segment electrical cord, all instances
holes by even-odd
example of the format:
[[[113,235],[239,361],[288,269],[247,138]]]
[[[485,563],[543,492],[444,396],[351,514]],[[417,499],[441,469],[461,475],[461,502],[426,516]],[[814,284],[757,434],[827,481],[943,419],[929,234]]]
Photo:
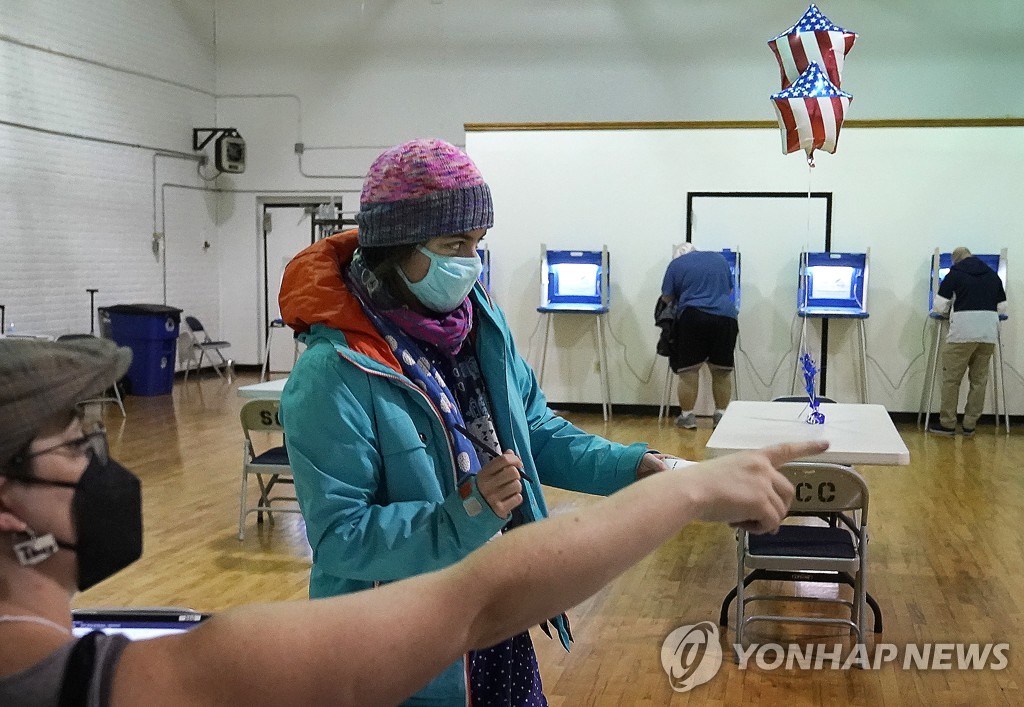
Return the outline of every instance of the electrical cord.
[[[1012,364],[1006,363],[1004,360],[1003,365],[1010,370],[1020,379],[1023,384],[1024,382],[1024,377]]]
[[[657,363],[657,355],[652,362],[648,372],[645,377],[641,377],[632,366],[627,357],[628,347],[617,335],[611,325],[611,321],[609,319],[607,328],[613,339],[623,349],[622,359],[629,371],[637,381],[644,385],[648,384],[651,380]],[[544,320],[544,316],[538,316],[537,321],[532,332],[527,340],[526,347],[526,353],[528,361],[532,359],[534,341],[541,324]]]
[[[618,336],[612,327],[610,318],[608,321],[608,330],[611,334],[612,338],[616,341],[623,350],[622,359],[624,363],[629,371],[637,381],[644,385],[648,384],[651,380],[657,363],[657,356],[656,354],[645,377],[638,375],[629,362],[628,357],[628,347]]]
[[[794,339],[794,328],[799,318],[795,313],[790,328],[790,348],[784,353],[779,362],[775,367],[769,380],[765,381],[756,368],[749,355],[742,347],[738,347],[738,349],[744,357],[753,374],[765,389],[769,390],[773,387],[778,374],[782,367],[795,350],[797,344]]]
[[[922,347],[920,353],[911,360],[898,380],[894,385],[891,378],[887,375],[880,362],[876,360],[873,356],[867,354],[867,360],[874,364],[877,369],[893,391],[899,390],[906,378],[917,361],[926,355],[927,349],[927,330],[929,319],[926,318],[922,326],[921,341]]]
[[[867,355],[867,360],[875,365],[878,371],[893,391],[899,390],[903,382],[916,362],[925,355],[924,350],[912,359],[896,383],[893,383],[891,378],[887,375],[881,364],[871,355]]]
[[[533,354],[533,343],[541,323],[545,318],[542,316],[538,316],[532,332],[527,340],[526,347],[526,360],[532,360]]]
[[[790,346],[773,369],[770,377],[767,381],[760,373],[746,350],[739,345],[738,350],[743,356],[751,372],[764,389],[769,390],[773,387],[779,373],[796,346],[794,331],[799,317],[794,315],[790,328]],[[909,363],[895,383],[875,357],[868,355],[867,360],[874,364],[880,374],[892,390],[899,390],[915,365],[927,353],[927,328],[929,319],[924,321],[921,335],[922,349]],[[608,330],[614,340],[622,350],[622,360],[626,367],[634,378],[643,385],[649,384],[653,377],[658,361],[657,354],[653,359],[645,376],[638,374],[629,361],[628,354],[629,347],[616,333],[609,319]],[[538,331],[544,318],[538,315],[534,328],[527,340],[527,355],[528,359],[532,356],[534,342]],[[1009,363],[1003,364],[1010,370],[1024,383],[1024,376]]]

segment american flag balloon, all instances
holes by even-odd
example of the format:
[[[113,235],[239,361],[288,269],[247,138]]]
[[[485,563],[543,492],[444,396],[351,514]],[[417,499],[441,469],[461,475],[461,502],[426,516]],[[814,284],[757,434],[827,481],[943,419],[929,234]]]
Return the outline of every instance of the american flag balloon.
[[[789,29],[768,42],[779,63],[783,90],[795,82],[811,63],[817,63],[825,70],[830,81],[837,87],[841,86],[841,75],[845,56],[853,47],[857,35],[833,23],[812,3],[797,23]]]
[[[782,135],[783,154],[788,154],[802,148],[806,152],[809,163],[813,166],[813,151],[818,148],[830,153],[835,152],[841,126],[853,97],[832,84],[817,63],[812,63],[791,86],[770,96],[776,111]]]

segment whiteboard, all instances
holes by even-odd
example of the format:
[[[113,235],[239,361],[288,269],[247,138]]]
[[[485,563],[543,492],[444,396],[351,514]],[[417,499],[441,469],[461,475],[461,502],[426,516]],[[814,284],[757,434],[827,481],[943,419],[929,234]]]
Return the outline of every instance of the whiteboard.
[[[539,361],[537,304],[530,295],[539,279],[539,243],[555,248],[595,249],[607,242],[611,256],[610,369],[612,400],[617,403],[655,405],[661,401],[664,361],[653,354],[657,336],[652,313],[673,245],[685,240],[688,192],[827,192],[833,195],[831,250],[857,253],[871,247],[870,317],[867,323],[870,399],[894,411],[917,411],[924,380],[926,343],[934,336],[926,315],[930,256],[936,246],[946,252],[961,244],[977,252],[996,252],[1008,246],[1008,294],[1011,316],[1003,331],[1009,413],[1024,414],[1024,359],[1017,313],[1024,315],[1024,266],[1014,268],[1024,222],[1024,126],[844,127],[836,155],[818,154],[812,171],[801,154],[782,156],[777,127],[643,129],[640,125],[609,129],[492,130],[480,125],[467,132],[466,146],[494,193],[495,223],[487,237],[492,253],[492,293],[507,313],[518,344],[533,362]],[[588,322],[566,318],[555,325],[548,356],[545,389],[551,401],[599,403],[597,355]],[[782,226],[759,205],[738,203],[727,214],[749,245],[795,263],[806,224]],[[857,400],[857,331],[839,321],[829,331],[829,392],[841,400]],[[761,348],[760,373],[785,353],[783,327],[792,320],[794,300],[781,292],[758,314],[771,324],[768,338],[740,335],[744,346]],[[778,278],[744,253],[744,310],[750,282],[795,287],[795,276]],[[749,397],[767,398],[774,389],[748,387]],[[737,248],[737,235],[722,235],[723,245]]]
[[[700,250],[719,250],[730,248],[740,253],[742,259],[741,280],[740,334],[737,352],[737,388],[745,399],[766,400],[791,393],[794,367],[802,322],[796,315],[798,264],[801,250],[823,251],[826,240],[826,201],[821,198],[805,198],[758,196],[752,195],[717,195],[697,196],[692,199],[691,240]],[[816,357],[820,346],[817,327],[808,327],[808,346]]]

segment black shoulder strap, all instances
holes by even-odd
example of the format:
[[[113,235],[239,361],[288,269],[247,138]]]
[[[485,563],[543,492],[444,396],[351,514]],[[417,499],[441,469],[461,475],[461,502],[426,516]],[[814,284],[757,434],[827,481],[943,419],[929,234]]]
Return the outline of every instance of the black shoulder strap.
[[[96,640],[102,633],[98,631],[93,631],[77,641],[69,656],[65,671],[58,703],[58,707],[83,707],[87,705],[89,689],[94,669],[96,646]]]

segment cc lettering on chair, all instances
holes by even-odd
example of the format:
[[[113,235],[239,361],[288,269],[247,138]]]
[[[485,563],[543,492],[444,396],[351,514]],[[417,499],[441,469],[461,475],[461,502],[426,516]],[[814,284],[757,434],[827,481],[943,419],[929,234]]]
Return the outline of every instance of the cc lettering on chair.
[[[822,482],[817,485],[816,493],[813,492],[814,487],[811,483],[805,482],[800,482],[795,485],[795,501],[798,503],[809,503],[816,498],[819,503],[828,503],[835,500],[836,487],[834,483],[830,482]]]

